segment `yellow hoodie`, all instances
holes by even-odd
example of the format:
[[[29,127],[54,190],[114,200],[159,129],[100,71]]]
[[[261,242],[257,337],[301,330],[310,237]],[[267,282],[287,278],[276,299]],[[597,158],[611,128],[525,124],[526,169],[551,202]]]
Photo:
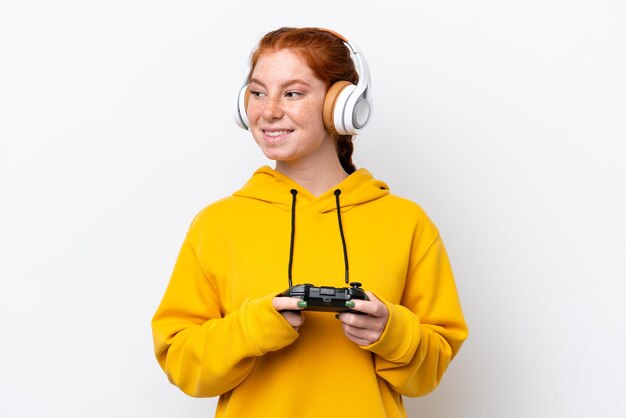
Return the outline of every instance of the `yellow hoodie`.
[[[290,246],[292,198],[291,189],[297,190],[293,263],[293,284],[311,283],[317,286],[345,287],[344,260],[333,188],[317,198],[290,179],[268,167],[258,169],[246,185],[232,196],[213,203],[198,214],[189,229],[164,296],[152,322],[156,358],[171,382],[193,397],[220,396],[215,417],[406,417],[400,395],[417,396],[432,392],[468,334],[448,258],[437,230],[417,204],[390,194],[386,184],[373,178],[366,169],[357,170],[335,188],[340,189],[341,215],[347,248],[350,280],[362,282],[364,290],[372,291],[389,309],[389,320],[380,340],[368,346],[359,346],[347,339],[333,313],[304,311],[305,321],[297,333],[272,306],[272,298],[288,288],[288,266]]]

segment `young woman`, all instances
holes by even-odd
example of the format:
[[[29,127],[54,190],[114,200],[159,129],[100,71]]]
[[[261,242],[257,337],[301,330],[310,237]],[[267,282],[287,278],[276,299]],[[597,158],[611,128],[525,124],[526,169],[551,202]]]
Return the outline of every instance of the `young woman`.
[[[363,94],[347,129],[337,117],[342,89],[362,90],[355,62],[363,74],[368,70],[359,53],[350,55],[351,44],[336,33],[316,28],[283,28],[266,34],[252,55],[247,87],[242,91],[240,125],[248,127],[265,156],[275,161],[275,168],[263,167],[235,194],[210,205],[198,214],[189,229],[166,292],[152,322],[156,356],[168,379],[187,394],[200,397],[220,396],[216,417],[406,417],[401,396],[420,396],[433,390],[468,334],[446,251],[436,228],[417,204],[389,193],[387,185],[351,162],[352,134],[368,121],[367,93]],[[349,280],[361,282],[368,298],[347,301],[347,311],[336,314],[314,310],[301,299],[282,295],[291,283],[344,288]]]

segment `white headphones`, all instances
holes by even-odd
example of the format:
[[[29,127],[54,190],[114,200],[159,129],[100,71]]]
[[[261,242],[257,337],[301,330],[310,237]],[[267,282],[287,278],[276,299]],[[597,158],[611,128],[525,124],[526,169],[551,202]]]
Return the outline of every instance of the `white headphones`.
[[[369,69],[365,58],[360,52],[355,45],[339,34],[333,31],[319,28],[330,33],[342,40],[349,49],[359,78],[357,85],[347,81],[336,81],[327,91],[323,107],[323,119],[326,129],[333,134],[344,135],[356,135],[364,129],[370,119],[372,111],[371,84]],[[250,94],[247,77],[236,96],[234,114],[235,121],[239,127],[249,130],[249,123],[246,112]]]

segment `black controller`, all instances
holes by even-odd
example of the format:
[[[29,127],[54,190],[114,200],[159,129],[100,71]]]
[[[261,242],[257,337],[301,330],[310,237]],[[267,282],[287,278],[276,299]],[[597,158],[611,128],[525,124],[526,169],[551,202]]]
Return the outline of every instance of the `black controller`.
[[[314,311],[335,312],[344,312],[361,313],[350,309],[346,307],[345,302],[357,299],[362,300],[370,300],[361,287],[361,283],[355,282],[350,282],[350,288],[338,288],[325,286],[317,287],[311,284],[300,284],[291,287],[281,294],[281,296],[292,297],[298,298],[307,302],[307,306],[306,310]]]

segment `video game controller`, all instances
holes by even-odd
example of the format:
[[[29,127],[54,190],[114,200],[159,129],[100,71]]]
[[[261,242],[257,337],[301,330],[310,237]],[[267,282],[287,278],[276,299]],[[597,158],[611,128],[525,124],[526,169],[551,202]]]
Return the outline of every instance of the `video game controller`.
[[[361,313],[346,307],[345,302],[353,300],[370,300],[361,287],[361,283],[357,282],[351,282],[350,287],[338,288],[326,286],[317,287],[311,284],[301,284],[290,287],[279,296],[294,297],[307,302],[307,306],[306,310],[314,311],[335,312],[344,312]]]

